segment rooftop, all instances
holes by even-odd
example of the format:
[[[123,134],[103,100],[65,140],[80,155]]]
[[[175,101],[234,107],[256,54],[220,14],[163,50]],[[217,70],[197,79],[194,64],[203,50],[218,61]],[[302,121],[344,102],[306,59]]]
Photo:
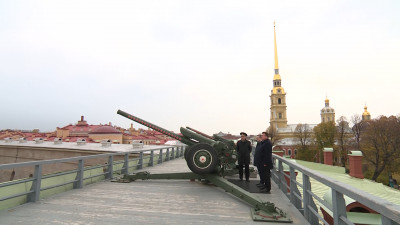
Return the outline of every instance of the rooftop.
[[[104,125],[105,126],[101,126],[95,129],[88,134],[121,134],[121,132],[113,127],[112,126]]]
[[[75,142],[63,142],[59,144],[55,144],[54,142],[45,141],[41,143],[37,143],[34,141],[28,141],[25,143],[19,143],[19,141],[5,142],[4,140],[0,140],[0,145],[7,146],[29,147],[40,148],[62,149],[83,150],[97,151],[112,152],[123,152],[132,151],[133,149],[132,144],[113,144],[108,147],[103,147],[101,143],[86,143],[83,145],[79,145]],[[153,149],[160,148],[160,145],[144,145],[142,149]]]

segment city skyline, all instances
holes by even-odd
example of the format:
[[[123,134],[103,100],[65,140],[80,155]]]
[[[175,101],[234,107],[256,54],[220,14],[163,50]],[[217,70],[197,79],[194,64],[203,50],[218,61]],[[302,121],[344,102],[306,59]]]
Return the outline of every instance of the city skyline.
[[[74,123],[83,115],[90,124],[108,123],[127,128],[133,122],[116,114],[118,108],[169,130],[178,131],[180,126],[189,126],[207,133],[229,132],[234,134],[244,131],[255,134],[265,130],[269,124],[270,95],[274,73],[273,21],[275,20],[280,73],[282,78],[282,85],[286,93],[288,124],[306,123],[311,124],[321,123],[320,112],[327,96],[336,112],[336,120],[341,116],[349,118],[355,114],[361,115],[366,104],[373,118],[382,115],[396,115],[400,113],[398,85],[400,81],[400,29],[399,1],[351,1],[317,2],[275,1],[271,2],[211,1],[192,2],[182,1],[150,1],[142,2],[120,1],[107,2],[89,1],[28,1],[23,3],[0,1],[0,87],[3,91],[0,100],[3,107],[0,116],[0,129],[38,129],[52,132],[56,127]]]

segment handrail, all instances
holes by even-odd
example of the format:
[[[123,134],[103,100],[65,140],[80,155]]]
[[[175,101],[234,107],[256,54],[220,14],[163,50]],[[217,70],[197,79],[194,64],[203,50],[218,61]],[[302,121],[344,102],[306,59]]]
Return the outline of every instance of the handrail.
[[[279,173],[274,175],[281,190],[287,193],[288,187],[286,186],[285,176],[282,165],[283,163],[289,166],[291,174],[290,182],[290,195],[294,195],[294,191],[300,193],[297,189],[297,182],[293,178],[292,173],[296,170],[302,173],[303,177],[303,208],[299,208],[300,210],[304,210],[304,215],[311,224],[315,223],[315,217],[318,217],[319,215],[310,216],[309,211],[309,206],[315,210],[316,208],[310,195],[311,191],[311,185],[306,183],[309,182],[309,178],[312,178],[324,184],[332,189],[332,208],[334,223],[337,224],[348,224],[349,220],[347,219],[343,196],[345,195],[381,214],[382,218],[382,224],[395,224],[391,222],[400,223],[400,206],[361,190],[354,191],[354,187],[350,187],[349,185],[325,176],[315,171],[293,162],[280,156],[273,154],[273,159],[278,161],[279,168],[274,168],[272,173]]]
[[[100,158],[108,156],[112,156],[128,154],[144,152],[156,151],[161,149],[165,149],[173,147],[174,146],[165,146],[167,147],[163,147],[152,149],[141,149],[129,151],[122,151],[114,153],[107,153],[94,155],[84,156],[73,157],[67,158],[55,159],[47,160],[33,161],[17,163],[4,164],[0,164],[0,169],[18,168],[21,167],[33,166],[39,164],[43,165],[48,164],[60,163],[67,162],[75,161],[83,159],[84,160],[89,159]],[[177,147],[182,147],[185,145],[177,145]]]
[[[34,202],[40,199],[40,192],[50,189],[70,184],[72,184],[72,188],[82,188],[85,180],[102,176],[100,179],[112,179],[115,173],[128,174],[129,171],[140,169],[147,166],[152,166],[180,157],[184,155],[185,145],[180,145],[176,146],[166,146],[150,149],[140,149],[129,151],[99,154],[95,155],[66,158],[26,162],[5,164],[0,165],[0,170],[6,170],[24,167],[35,167],[33,177],[10,181],[0,183],[0,189],[19,184],[32,182],[30,190],[17,193],[12,193],[7,196],[0,197],[0,202],[26,195],[26,202]],[[43,165],[55,164],[60,163],[71,162],[73,161],[77,161],[77,168],[73,169],[45,175],[42,174]],[[42,187],[42,180],[49,179],[56,177],[69,176],[74,173],[75,179]],[[96,165],[85,167],[84,165],[86,160],[97,159],[102,158],[108,162],[104,165]],[[85,172],[93,171],[100,168],[103,168],[100,173],[92,174],[84,176]],[[129,154],[138,154],[138,158],[129,159]],[[114,156],[124,156],[122,160],[114,161]],[[130,162],[137,162],[133,167],[129,165]],[[158,159],[154,156],[158,153]]]

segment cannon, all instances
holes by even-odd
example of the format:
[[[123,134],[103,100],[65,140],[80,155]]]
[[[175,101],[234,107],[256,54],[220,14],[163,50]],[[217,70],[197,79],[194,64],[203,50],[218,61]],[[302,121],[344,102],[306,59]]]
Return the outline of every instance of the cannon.
[[[188,146],[185,151],[184,155],[188,166],[191,171],[197,174],[208,174],[215,173],[223,176],[236,173],[236,168],[237,154],[235,150],[233,141],[226,140],[217,136],[212,137],[191,128],[180,127],[180,135],[148,122],[130,114],[120,110],[116,113],[134,121],[168,136],[182,142]]]
[[[230,176],[239,173],[236,167],[237,155],[234,142],[223,138],[216,135],[210,136],[194,129],[189,127],[181,127],[179,135],[123,111],[118,109],[117,114],[118,114],[175,139],[187,145],[184,155],[187,164],[192,173],[174,173],[152,174],[148,172],[140,172],[132,174],[125,174],[122,179],[116,181],[125,183],[137,180],[156,179],[196,179],[212,183],[246,202],[254,207],[251,211],[252,219],[256,221],[292,223],[292,220],[282,210],[276,207],[274,203],[261,201],[258,197],[235,185],[223,177]]]

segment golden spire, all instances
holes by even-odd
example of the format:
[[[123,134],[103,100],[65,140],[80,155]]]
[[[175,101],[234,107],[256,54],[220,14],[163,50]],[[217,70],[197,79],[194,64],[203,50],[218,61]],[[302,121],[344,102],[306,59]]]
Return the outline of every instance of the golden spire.
[[[274,22],[274,46],[275,62],[275,74],[279,74],[278,58],[277,50],[276,37],[275,24],[275,20]]]
[[[274,22],[274,48],[275,64],[275,68],[274,66],[275,72],[274,79],[272,80],[281,80],[281,78],[279,74],[278,57],[277,50],[276,37],[275,24],[275,20]]]

